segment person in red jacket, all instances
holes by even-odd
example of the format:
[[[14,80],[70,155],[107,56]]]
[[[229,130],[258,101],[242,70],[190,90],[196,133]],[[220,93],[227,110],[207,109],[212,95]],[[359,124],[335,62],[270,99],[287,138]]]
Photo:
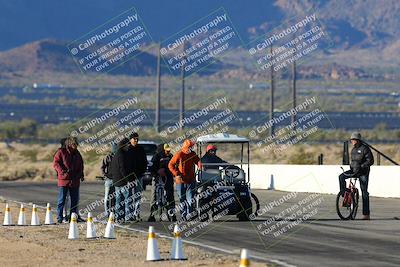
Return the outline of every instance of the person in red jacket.
[[[194,216],[193,212],[194,208],[194,194],[196,186],[195,166],[199,164],[200,160],[196,153],[192,149],[195,144],[192,140],[185,140],[183,144],[182,149],[173,156],[168,165],[168,167],[172,174],[173,174],[176,185],[176,189],[180,202],[180,211],[182,220],[188,220]]]
[[[71,204],[70,213],[74,212],[78,214],[77,210],[79,199],[79,190],[80,182],[84,180],[84,165],[82,157],[80,153],[77,148],[78,144],[77,140],[72,137],[68,137],[65,141],[65,148],[59,148],[54,157],[53,162],[53,166],[57,173],[58,179],[59,194],[58,195],[57,218],[58,223],[61,223],[63,219],[63,209],[65,204],[65,200],[68,192],[71,200]]]

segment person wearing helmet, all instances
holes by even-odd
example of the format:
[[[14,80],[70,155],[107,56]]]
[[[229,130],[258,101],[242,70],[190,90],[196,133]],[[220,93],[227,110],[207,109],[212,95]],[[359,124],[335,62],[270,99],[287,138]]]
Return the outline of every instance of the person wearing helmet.
[[[358,177],[360,182],[361,192],[362,190],[363,210],[363,220],[370,220],[369,198],[368,187],[369,174],[370,170],[370,166],[374,164],[374,158],[372,153],[370,149],[367,145],[362,142],[360,133],[354,132],[351,136],[350,140],[353,146],[351,153],[351,157],[350,170],[342,173],[339,177],[340,192],[343,196],[346,189],[346,179],[352,177]]]
[[[194,192],[196,187],[195,168],[196,165],[199,165],[200,161],[199,157],[197,155],[193,150],[194,142],[188,139],[183,142],[182,149],[173,156],[168,165],[169,170],[170,170],[174,177],[176,185],[176,189],[178,197],[179,197],[180,205],[181,220],[189,220],[195,215],[193,214],[194,208]]]
[[[219,169],[220,166],[217,164],[220,163],[222,165],[228,163],[216,155],[217,149],[217,148],[215,145],[209,144],[206,149],[206,152],[201,159],[201,164],[204,171],[205,171],[208,169]]]

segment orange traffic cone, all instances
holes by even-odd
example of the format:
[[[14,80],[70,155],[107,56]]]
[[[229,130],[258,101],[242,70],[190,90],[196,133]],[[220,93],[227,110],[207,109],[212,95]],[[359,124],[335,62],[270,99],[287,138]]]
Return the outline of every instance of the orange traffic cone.
[[[18,223],[16,223],[20,226],[25,226],[27,225],[26,220],[25,212],[25,208],[23,204],[21,204],[18,220]]]
[[[9,226],[13,225],[12,223],[12,219],[10,207],[9,207],[8,203],[6,203],[5,214],[3,224],[3,226]]]
[[[154,231],[154,227],[153,226],[149,226],[148,240],[147,251],[146,261],[157,261],[161,260],[155,233]]]
[[[242,249],[241,251],[241,255],[240,266],[238,267],[246,267],[250,266],[249,253],[247,249]]]
[[[183,248],[180,230],[177,223],[176,225],[175,223],[174,232],[174,239],[172,243],[171,255],[171,259],[174,260],[187,260],[187,257],[186,259],[183,252]]]

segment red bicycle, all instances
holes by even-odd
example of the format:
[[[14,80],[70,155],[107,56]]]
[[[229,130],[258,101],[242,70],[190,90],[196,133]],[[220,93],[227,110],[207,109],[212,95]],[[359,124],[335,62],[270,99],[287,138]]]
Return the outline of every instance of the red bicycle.
[[[356,185],[358,178],[347,175],[350,179],[349,180],[348,186],[345,191],[343,195],[339,192],[336,199],[336,208],[338,216],[343,220],[350,220],[348,219],[354,220],[356,217],[358,209],[359,199],[359,191]],[[344,173],[344,169],[342,168],[342,169]]]

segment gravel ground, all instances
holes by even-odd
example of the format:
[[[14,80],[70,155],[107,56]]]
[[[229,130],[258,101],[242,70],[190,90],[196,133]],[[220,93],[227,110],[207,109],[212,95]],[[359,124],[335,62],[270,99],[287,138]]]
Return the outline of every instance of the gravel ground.
[[[184,252],[188,259],[187,261],[172,261],[168,260],[157,262],[145,262],[147,243],[147,237],[139,233],[128,232],[119,228],[116,232],[117,240],[98,239],[94,240],[85,240],[86,231],[86,227],[83,223],[79,240],[67,240],[69,224],[62,224],[51,226],[0,226],[0,266],[60,266],[64,265],[83,266],[172,266],[239,266],[239,257],[228,255],[221,255],[206,251],[193,246],[184,245]],[[170,251],[171,241],[159,238],[157,239],[162,259],[168,259]],[[10,203],[12,218],[13,216],[13,224],[17,222],[19,209],[19,205],[15,203]],[[0,203],[0,212],[1,224],[3,223],[5,207],[5,203]],[[26,213],[27,223],[30,224],[31,211],[31,207],[26,207]],[[39,208],[39,216],[42,224],[44,223],[45,211]],[[266,266],[265,264],[257,263],[252,262],[251,266]],[[98,231],[105,226],[97,224]]]

